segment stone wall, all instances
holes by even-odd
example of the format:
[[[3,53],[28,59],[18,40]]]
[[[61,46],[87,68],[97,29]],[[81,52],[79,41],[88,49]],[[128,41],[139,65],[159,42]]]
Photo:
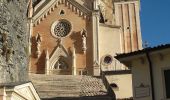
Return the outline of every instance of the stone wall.
[[[71,10],[68,6],[65,6],[65,4],[61,4],[56,8],[42,20],[41,20],[39,24],[33,27],[33,32],[31,36],[32,41],[31,42],[32,47],[31,48],[31,57],[30,62],[31,62],[29,70],[30,73],[33,73],[44,74],[46,69],[45,64],[46,51],[47,49],[51,59],[52,55],[55,55],[54,52],[56,49],[58,54],[55,57],[56,61],[58,58],[58,56],[65,56],[63,54],[67,53],[65,58],[65,60],[69,67],[68,66],[68,70],[56,70],[57,73],[70,75],[72,74],[72,49],[74,46],[76,51],[75,53],[76,59],[76,63],[77,75],[80,71],[84,70],[88,71],[88,74],[92,74],[92,64],[93,66],[92,57],[93,53],[92,46],[92,21],[87,19],[88,20],[85,19],[77,13],[76,12]],[[51,32],[52,24],[57,21],[62,20],[60,19],[64,19],[71,23],[71,30],[67,36],[62,38],[62,42],[61,42],[65,49],[65,50],[61,49],[60,54],[59,51],[57,48],[60,42],[59,38],[54,35],[51,34]],[[83,45],[82,44],[83,42],[81,32],[84,28],[85,29],[87,33],[87,40],[86,44],[87,48],[86,53],[83,53],[82,47]],[[38,34],[38,32],[41,37],[41,40],[39,48],[40,49],[39,58],[37,55],[37,46],[36,37]],[[65,14],[61,15],[60,14],[61,10],[63,10]],[[51,68],[53,67],[53,63],[54,63],[55,65],[56,62],[53,62],[52,64],[51,62],[50,64]],[[35,19],[36,14],[35,12],[35,16],[32,18]],[[36,23],[35,21],[34,24]]]
[[[23,82],[27,80],[27,74],[28,56],[28,47],[27,20],[27,1],[29,0],[0,0],[0,84],[13,83]]]

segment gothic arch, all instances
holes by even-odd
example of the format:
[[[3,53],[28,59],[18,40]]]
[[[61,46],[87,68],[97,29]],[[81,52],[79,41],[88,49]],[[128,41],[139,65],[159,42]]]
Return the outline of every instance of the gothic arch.
[[[49,57],[49,60],[48,58],[46,61],[46,70],[47,74],[55,74],[56,71],[61,74],[63,74],[60,72],[67,73],[63,71],[67,71],[70,70],[71,66],[70,67],[71,63],[71,58],[70,56],[63,45],[61,44],[59,44],[59,45],[54,51],[51,56],[50,58],[49,55],[48,56],[48,57],[45,57],[47,58]]]
[[[69,65],[67,59],[68,61],[68,59],[62,56],[59,56],[55,63],[53,67],[53,69],[61,70],[65,70],[69,68]]]

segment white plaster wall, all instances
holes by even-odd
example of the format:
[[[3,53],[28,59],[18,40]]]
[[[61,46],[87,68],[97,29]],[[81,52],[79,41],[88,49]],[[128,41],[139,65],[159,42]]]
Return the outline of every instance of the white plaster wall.
[[[154,89],[155,100],[167,100],[169,99],[166,99],[166,95],[164,81],[164,77],[163,70],[168,69],[170,69],[170,60],[169,62],[170,54],[170,50],[166,50],[159,52],[155,52],[150,54],[151,60],[153,67]],[[135,87],[140,87],[138,86],[142,83],[147,86],[147,85],[150,86],[150,90],[151,89],[150,76],[148,61],[147,60],[145,55],[144,58],[144,63],[141,62],[143,61],[139,58],[137,59],[133,59],[132,64],[132,70],[133,78],[132,76],[133,84],[133,91],[135,90]],[[150,96],[148,97],[139,98],[135,98],[135,93],[134,91],[133,93],[135,100],[152,100],[151,93],[150,91]]]
[[[120,29],[118,28],[114,28],[106,26],[100,25],[99,28],[99,41],[98,39],[99,43],[99,58],[101,62],[102,60],[102,58],[106,55],[111,55],[113,58],[113,63],[112,61],[113,66],[112,67],[114,66],[115,67],[114,63],[115,64],[116,61],[116,66],[120,66],[118,67],[122,66],[118,63],[120,62],[115,59],[114,58],[114,57],[116,53],[120,53],[121,51],[120,35]]]
[[[133,96],[135,100],[152,100],[151,94],[151,90],[150,75],[148,63],[146,59],[147,58],[143,59],[143,61],[140,59],[134,59],[132,63],[132,73],[133,89]],[[138,86],[139,88],[142,83],[144,86],[148,86],[150,89],[150,95],[146,97],[140,97],[136,98],[136,94],[137,94],[135,91],[135,90]]]
[[[121,43],[120,45],[120,32],[119,28],[114,28],[103,26],[100,25],[99,28],[99,43],[100,57],[101,57],[107,54],[111,54],[112,55],[116,53],[120,53],[120,49],[121,51],[120,47]]]
[[[114,83],[118,85],[118,88],[117,89],[113,89],[116,95],[116,98],[119,99],[124,98],[128,98],[132,97],[133,93],[132,92],[132,75],[130,74],[123,74],[119,75],[110,75],[105,77],[108,79],[109,83]]]
[[[164,82],[164,73],[163,71],[167,69],[170,69],[170,63],[169,59],[170,57],[170,53],[168,51],[164,51],[164,53],[163,51],[161,56],[158,52],[158,54],[153,54],[155,55],[151,56],[152,58],[153,66],[154,82],[155,96],[156,100],[166,100],[164,99],[168,100],[166,98],[166,92]]]

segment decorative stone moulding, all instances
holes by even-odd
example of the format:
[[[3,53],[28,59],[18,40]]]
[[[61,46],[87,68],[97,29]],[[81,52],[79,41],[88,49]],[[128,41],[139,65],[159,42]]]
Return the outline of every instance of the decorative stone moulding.
[[[76,1],[68,0],[63,0],[59,1],[61,0],[56,0],[56,2],[54,2],[51,6],[47,5],[48,6],[50,6],[44,11],[38,11],[41,12],[37,14],[33,17],[34,27],[40,24],[41,22],[42,21],[49,15],[53,12],[52,11],[56,10],[54,9],[57,8],[59,5],[64,4],[65,4],[66,8],[67,6],[69,10],[70,9],[74,12],[76,13],[74,14],[77,14],[84,19],[90,20],[91,12],[90,10],[85,8],[83,9],[78,8],[78,5],[74,3]],[[37,6],[36,10],[38,8]],[[33,11],[36,12],[36,11],[37,10]]]
[[[61,19],[59,20],[54,22],[51,27],[51,33],[53,37],[58,38],[63,38],[67,36],[71,33],[72,27],[71,23],[65,19]]]

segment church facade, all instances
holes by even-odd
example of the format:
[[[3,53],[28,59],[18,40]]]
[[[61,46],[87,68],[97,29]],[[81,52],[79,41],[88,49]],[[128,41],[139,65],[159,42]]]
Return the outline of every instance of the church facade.
[[[140,27],[140,22],[139,17],[140,5],[139,0],[81,0],[46,0],[36,1],[36,5],[32,0],[30,0],[29,6],[29,10],[28,14],[29,20],[28,24],[29,26],[30,43],[29,48],[30,56],[29,73],[45,74],[66,75],[90,75],[99,76],[101,70],[122,70],[127,69],[117,61],[114,57],[116,53],[125,53],[134,51],[142,48],[142,43]]]

